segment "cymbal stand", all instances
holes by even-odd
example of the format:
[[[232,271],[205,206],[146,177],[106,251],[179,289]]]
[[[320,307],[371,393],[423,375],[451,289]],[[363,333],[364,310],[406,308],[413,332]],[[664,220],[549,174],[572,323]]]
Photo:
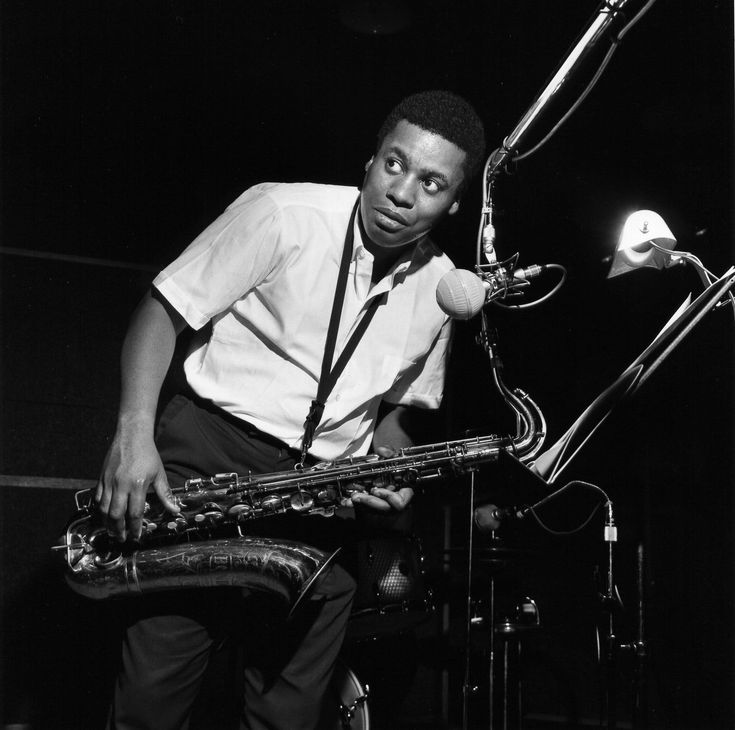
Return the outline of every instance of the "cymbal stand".
[[[521,663],[522,635],[540,629],[540,618],[537,603],[527,596],[517,605],[514,618],[508,617],[493,626],[493,634],[499,636],[503,644],[503,673],[502,730],[507,730],[514,725],[520,730],[523,716],[522,701]],[[514,703],[510,694],[511,679],[513,679]],[[515,661],[515,668],[511,666]]]
[[[470,698],[479,688],[471,684],[472,631],[474,627],[479,627],[486,623],[482,616],[473,616],[472,585],[472,567],[474,559],[474,521],[470,510],[471,519],[469,530],[467,563],[468,561],[468,577],[465,635],[465,662],[464,671],[462,717],[462,730],[470,730]],[[489,628],[488,649],[488,728],[494,728],[495,691],[495,674],[496,670],[495,661],[496,642],[495,599],[495,582],[493,569],[491,567],[488,582],[488,599],[487,624]],[[474,472],[472,472],[470,490],[471,496],[474,497]],[[495,532],[491,531],[490,536],[491,541],[495,540]]]
[[[643,543],[639,543],[636,548],[636,586],[637,600],[636,635],[634,642],[620,645],[620,649],[633,657],[633,672],[631,706],[631,723],[633,730],[646,730],[648,717],[647,692],[647,670],[648,650],[645,635],[645,552]]]
[[[600,658],[602,663],[603,683],[601,714],[601,726],[613,730],[617,725],[617,681],[616,683],[618,648],[614,617],[615,610],[621,605],[614,580],[613,565],[613,545],[617,538],[617,529],[613,521],[612,504],[607,502],[607,516],[605,528],[605,540],[608,546],[608,556],[605,590],[600,596],[603,619],[607,632],[604,638],[600,637]]]
[[[605,539],[608,544],[608,564],[605,591],[600,597],[604,620],[607,630],[604,640],[604,646],[600,645],[600,657],[603,667],[603,684],[601,714],[601,726],[613,730],[617,727],[617,705],[619,666],[619,657],[623,654],[632,655],[634,664],[634,674],[632,684],[632,699],[631,718],[633,730],[644,730],[647,722],[647,701],[646,670],[648,650],[645,635],[645,608],[644,591],[645,579],[644,548],[642,543],[637,544],[636,555],[636,583],[637,615],[635,640],[630,643],[619,643],[615,630],[615,614],[621,607],[621,603],[614,580],[613,569],[613,544],[617,538],[617,532],[612,515],[612,504],[608,501],[607,508],[608,512],[605,528]]]
[[[486,701],[487,723],[482,725],[490,730],[520,730],[522,723],[521,651],[522,638],[540,627],[539,612],[535,601],[527,596],[516,605],[515,612],[502,615],[498,614],[496,571],[508,567],[503,557],[494,558],[493,554],[496,550],[501,557],[504,553],[501,540],[493,529],[489,534],[490,539],[489,556],[486,561],[488,565],[486,609],[481,612],[477,609],[477,602],[473,605],[472,596],[468,593],[465,658],[465,676],[463,690],[463,730],[479,726],[475,723],[470,727],[470,698],[481,689],[477,684],[471,684],[470,658],[472,654],[470,637],[473,630],[487,629],[487,637],[483,653],[485,664],[487,697]]]
[[[470,477],[469,523],[468,530],[467,569],[466,617],[465,634],[465,655],[464,678],[462,688],[462,730],[469,730],[469,700],[474,688],[470,684],[471,629],[472,625],[472,578],[474,543],[474,516],[472,507],[474,503],[475,485],[475,472],[473,471]]]

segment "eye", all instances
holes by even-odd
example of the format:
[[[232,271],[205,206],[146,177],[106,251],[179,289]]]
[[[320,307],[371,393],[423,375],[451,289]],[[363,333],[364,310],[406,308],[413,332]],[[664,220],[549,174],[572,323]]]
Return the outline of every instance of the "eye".
[[[393,173],[399,173],[401,170],[401,165],[400,161],[394,158],[387,158],[385,162],[385,167],[388,172]]]
[[[427,193],[432,194],[438,193],[442,188],[438,181],[432,178],[429,178],[422,181],[423,186]]]

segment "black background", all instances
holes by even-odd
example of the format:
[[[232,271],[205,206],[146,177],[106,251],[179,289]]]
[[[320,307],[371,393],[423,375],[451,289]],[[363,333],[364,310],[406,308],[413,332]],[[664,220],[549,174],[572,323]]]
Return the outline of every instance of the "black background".
[[[332,0],[292,2],[6,2],[2,5],[2,448],[0,473],[94,479],[115,423],[119,344],[132,309],[154,274],[247,186],[266,179],[358,184],[382,117],[404,95],[423,88],[449,88],[468,97],[485,120],[489,150],[501,144],[596,10],[595,2],[435,0],[391,4],[409,11],[410,24],[396,33],[361,32],[348,25],[360,3]],[[679,240],[679,249],[694,251],[717,274],[732,264],[733,12],[729,2],[659,0],[622,43],[593,93],[545,147],[500,180],[496,197],[498,248],[503,256],[520,250],[522,264],[556,262],[569,269],[568,285],[550,303],[525,313],[490,312],[500,332],[507,381],[528,391],[545,411],[551,443],[639,352],[699,281],[692,269],[644,270],[608,281],[609,257],[627,213],[644,208],[659,211]],[[626,602],[622,640],[632,640],[634,548],[640,541],[647,547],[650,720],[657,727],[724,728],[732,726],[732,343],[732,312],[724,308],[706,317],[635,400],[619,409],[574,462],[567,476],[595,481],[615,502],[620,534],[616,567]],[[63,643],[58,634],[72,631],[72,619],[43,623],[37,614],[69,616],[69,599],[45,564],[46,548],[60,531],[61,494],[39,491],[30,499],[7,489],[3,499],[4,640],[18,653],[5,653],[6,722],[22,720],[32,706],[54,728],[70,709],[55,701],[56,725],[40,709],[44,695],[59,698],[100,681],[80,638]],[[538,714],[596,716],[591,629],[596,614],[590,568],[605,558],[599,516],[579,536],[551,539],[529,527],[519,533],[541,551],[522,571],[521,589],[535,593],[546,630],[531,652],[526,706]],[[455,437],[472,428],[488,433],[505,427],[472,322],[459,325],[439,432]],[[460,267],[471,267],[481,203],[478,184],[467,192],[457,219],[439,228],[437,239]],[[36,658],[38,641],[75,655],[29,669],[18,645]],[[94,645],[100,611],[80,606]],[[41,609],[22,610],[33,603],[39,578],[50,588]],[[61,668],[74,665],[73,681]]]

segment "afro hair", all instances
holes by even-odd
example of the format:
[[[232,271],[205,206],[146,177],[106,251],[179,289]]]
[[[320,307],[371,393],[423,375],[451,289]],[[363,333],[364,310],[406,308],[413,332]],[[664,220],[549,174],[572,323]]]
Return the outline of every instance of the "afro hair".
[[[405,98],[394,107],[383,123],[378,134],[378,149],[386,137],[400,121],[405,120],[445,139],[454,144],[465,152],[463,187],[470,181],[484,162],[485,150],[484,126],[473,107],[463,98],[451,92],[443,90],[431,90],[415,93]]]

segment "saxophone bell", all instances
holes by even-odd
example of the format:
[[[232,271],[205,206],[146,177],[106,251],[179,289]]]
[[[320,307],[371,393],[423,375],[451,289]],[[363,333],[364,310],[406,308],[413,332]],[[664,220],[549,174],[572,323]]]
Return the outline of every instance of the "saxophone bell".
[[[198,533],[187,527],[183,536],[174,529],[144,530],[141,543],[131,542],[119,543],[109,536],[106,530],[95,523],[95,516],[88,510],[82,510],[69,523],[58,549],[65,550],[65,578],[69,586],[79,594],[92,599],[108,599],[180,589],[222,587],[246,588],[265,591],[281,599],[293,613],[301,602],[313,589],[338,552],[327,553],[310,546],[290,541],[250,536],[197,540]]]
[[[395,487],[422,485],[431,481],[476,471],[483,464],[495,462],[502,451],[511,451],[519,460],[528,461],[537,453],[546,435],[543,415],[533,401],[520,391],[508,394],[517,409],[522,426],[514,440],[493,435],[404,448],[394,456],[382,459],[376,456],[354,457],[296,470],[257,475],[218,474],[208,478],[194,477],[173,492],[182,510],[177,516],[167,512],[154,493],[148,494],[140,543],[116,543],[96,519],[93,489],[75,494],[77,511],[68,524],[62,543],[53,549],[65,552],[66,580],[76,593],[98,599],[175,589],[225,586],[259,588],[279,595],[294,610],[335,556],[301,543],[244,535],[243,525],[248,521],[287,513],[331,515],[354,495],[376,486]]]

